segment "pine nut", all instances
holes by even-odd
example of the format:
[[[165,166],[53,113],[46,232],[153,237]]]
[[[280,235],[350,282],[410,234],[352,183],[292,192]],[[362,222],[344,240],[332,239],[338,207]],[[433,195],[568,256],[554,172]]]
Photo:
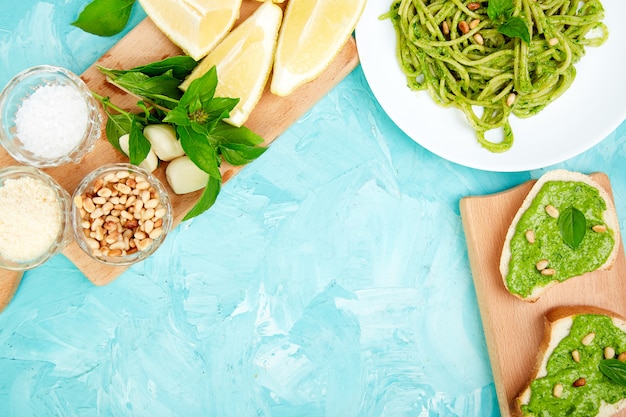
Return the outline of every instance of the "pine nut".
[[[163,230],[160,226],[159,228],[155,228],[149,233],[149,237],[152,239],[156,239],[160,237],[162,235],[163,231]]]
[[[474,29],[480,24],[480,19],[473,19],[469,24],[469,28],[473,30]]]
[[[139,241],[136,241],[136,247],[139,249],[137,250],[143,251],[147,250],[152,244],[153,242],[151,238],[147,238]]]
[[[479,2],[472,2],[468,4],[467,7],[469,10],[473,11],[477,10],[481,6]]]
[[[542,271],[546,269],[549,263],[549,261],[545,259],[542,259],[536,263],[536,269],[540,271]]]
[[[165,216],[166,212],[165,208],[155,209],[154,217],[157,219],[161,219]]]
[[[111,197],[112,193],[112,191],[110,188],[106,187],[104,187],[97,191],[97,195],[101,197],[107,198]]]
[[[139,177],[136,177],[137,185],[136,184],[136,189],[141,190],[147,189],[151,186],[150,185],[146,180],[140,180]]]
[[[450,32],[448,24],[446,21],[443,21],[442,24],[442,32],[444,35],[448,35]]]
[[[468,23],[465,21],[460,21],[458,25],[458,26],[460,30],[463,34],[466,34],[470,31]]]
[[[95,205],[91,199],[89,198],[84,198],[82,202],[82,208],[88,213],[90,213],[94,211],[95,209]]]
[[[550,205],[546,205],[545,210],[548,215],[554,218],[558,218],[559,216],[559,211],[554,206]]]
[[[586,346],[590,345],[593,341],[595,337],[595,333],[591,332],[590,332],[582,339],[581,343]]]
[[[560,398],[563,392],[564,387],[563,386],[562,384],[555,384],[553,388],[553,396],[557,398]]]
[[[143,225],[143,229],[146,233],[150,234],[154,228],[154,223],[153,221],[149,219],[150,220],[146,220]]]
[[[507,97],[506,102],[507,107],[511,107],[514,103],[516,99],[517,95],[515,93],[511,92]]]
[[[526,240],[531,244],[535,243],[535,234],[533,230],[527,230],[525,233]]]
[[[542,270],[541,269],[541,274],[545,276],[551,276],[555,275],[556,272],[555,269],[551,268],[546,268]]]
[[[96,240],[92,238],[86,238],[85,240],[88,246],[93,250],[97,249],[100,247],[100,243]]]
[[[115,174],[118,179],[121,179],[128,178],[130,175],[129,171],[125,170],[119,170],[121,171],[117,171]]]
[[[623,353],[620,353],[617,357],[618,360],[624,362],[626,362],[626,352],[621,352]]]
[[[597,233],[605,233],[607,230],[606,226],[601,224],[597,224],[599,225],[594,225],[592,228],[593,231]]]
[[[578,350],[573,350],[571,354],[574,361],[578,363],[580,362],[580,354]]]
[[[152,208],[152,209],[156,208],[159,204],[159,200],[155,198],[151,198],[153,199],[150,199],[144,203],[144,207],[148,209]]]
[[[607,359],[613,359],[615,356],[615,350],[613,347],[607,346],[604,350],[604,358]]]
[[[120,193],[125,194],[130,194],[131,192],[131,188],[125,184],[121,183],[117,183],[116,188]]]
[[[548,45],[550,46],[554,46],[558,44],[559,42],[560,41],[556,38],[552,38],[548,40]]]
[[[82,209],[83,207],[83,200],[82,196],[78,195],[76,196],[75,196],[73,201],[75,206],[79,209]]]
[[[475,41],[478,45],[482,45],[484,44],[484,40],[481,34],[479,33],[475,33],[473,36],[473,37]]]
[[[586,379],[584,378],[578,378],[578,379],[574,381],[572,385],[575,387],[581,387],[585,385],[586,385]]]

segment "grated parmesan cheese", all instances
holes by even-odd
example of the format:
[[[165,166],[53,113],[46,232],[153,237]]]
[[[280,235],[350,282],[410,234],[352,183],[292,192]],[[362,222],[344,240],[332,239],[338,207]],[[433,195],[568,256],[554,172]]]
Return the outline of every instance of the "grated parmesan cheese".
[[[25,149],[42,158],[57,158],[69,154],[81,141],[87,128],[89,116],[88,107],[84,99],[79,92],[70,86],[64,85],[44,85],[39,87],[29,96],[24,100],[16,113],[16,133]]]
[[[16,262],[23,262],[35,259],[46,253],[56,240],[62,224],[62,217],[61,206],[53,189],[41,180],[27,176],[23,177],[6,179],[0,190],[0,257]]]

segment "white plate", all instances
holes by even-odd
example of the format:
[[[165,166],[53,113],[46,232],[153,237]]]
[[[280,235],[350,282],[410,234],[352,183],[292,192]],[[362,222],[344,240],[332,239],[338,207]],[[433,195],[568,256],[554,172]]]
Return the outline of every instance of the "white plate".
[[[423,147],[444,158],[464,166],[491,171],[514,172],[542,168],[576,156],[595,145],[615,130],[626,117],[626,26],[623,22],[626,11],[626,0],[604,0],[605,22],[609,29],[609,40],[600,47],[587,47],[586,54],[576,66],[577,76],[567,92],[537,115],[527,119],[509,118],[516,139],[512,148],[504,153],[492,153],[480,146],[471,127],[459,109],[438,107],[427,91],[416,92],[409,89],[396,58],[395,32],[390,20],[379,20],[379,16],[388,11],[392,0],[369,0],[356,29],[356,41],[362,68],[370,88],[382,107],[399,128]]]

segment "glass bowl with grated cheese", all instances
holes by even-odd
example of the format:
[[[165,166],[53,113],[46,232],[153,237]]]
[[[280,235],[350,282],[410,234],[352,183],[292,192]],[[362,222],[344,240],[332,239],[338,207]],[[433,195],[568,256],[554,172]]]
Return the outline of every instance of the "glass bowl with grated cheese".
[[[30,68],[16,75],[5,87],[0,94],[0,142],[9,154],[18,162],[37,167],[51,167],[71,163],[78,163],[95,145],[101,134],[102,117],[98,103],[82,79],[67,69],[55,66],[43,65]]]
[[[25,166],[11,166],[0,169],[0,268],[15,270],[25,270],[35,268],[63,250],[71,238],[71,229],[69,221],[70,196],[52,177],[35,167]]]
[[[75,239],[81,249],[92,258],[99,262],[110,265],[129,265],[145,259],[157,250],[172,227],[172,208],[168,192],[158,178],[142,168],[128,163],[111,163],[94,170],[83,179],[72,195],[71,221]]]

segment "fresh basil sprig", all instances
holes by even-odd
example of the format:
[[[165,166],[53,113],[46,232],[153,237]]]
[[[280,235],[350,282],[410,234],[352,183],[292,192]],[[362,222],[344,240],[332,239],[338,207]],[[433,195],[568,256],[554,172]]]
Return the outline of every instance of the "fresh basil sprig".
[[[599,366],[600,371],[608,378],[612,381],[622,386],[626,386],[626,362],[623,362],[617,359],[605,359],[600,361]]]
[[[141,99],[147,100],[159,107],[170,109],[176,107],[183,93],[178,87],[197,65],[197,61],[187,56],[175,56],[146,65],[140,66],[126,70],[117,70],[98,66],[99,70],[106,75],[108,81],[125,91]]]
[[[514,8],[513,0],[489,0],[488,3],[487,14],[497,27],[498,31],[503,34],[510,37],[518,37],[528,44],[530,43],[530,34],[527,26],[523,19],[517,16],[513,16]]]
[[[71,24],[80,28],[86,32],[101,36],[112,36],[121,32],[127,25],[135,0],[92,0],[81,12],[76,20]]]
[[[110,143],[120,151],[119,136],[129,133],[129,158],[131,163],[138,164],[144,160],[150,149],[150,144],[141,131],[146,125],[156,123],[168,123],[174,126],[183,149],[195,165],[209,175],[208,182],[199,199],[183,220],[197,216],[212,206],[221,188],[222,179],[220,169],[222,159],[234,166],[247,164],[261,155],[267,149],[262,147],[263,139],[245,126],[235,127],[223,121],[238,103],[240,99],[215,97],[218,80],[216,68],[212,68],[206,73],[192,82],[184,93],[177,87],[198,63],[190,58],[176,57],[128,70],[116,70],[99,67],[111,82],[141,99],[137,105],[143,112],[132,114],[111,103],[109,98],[92,93],[102,104],[108,116],[106,134]]]
[[[586,230],[586,219],[583,213],[574,207],[568,207],[560,213],[557,222],[564,242],[573,249],[577,249],[585,236]]]

